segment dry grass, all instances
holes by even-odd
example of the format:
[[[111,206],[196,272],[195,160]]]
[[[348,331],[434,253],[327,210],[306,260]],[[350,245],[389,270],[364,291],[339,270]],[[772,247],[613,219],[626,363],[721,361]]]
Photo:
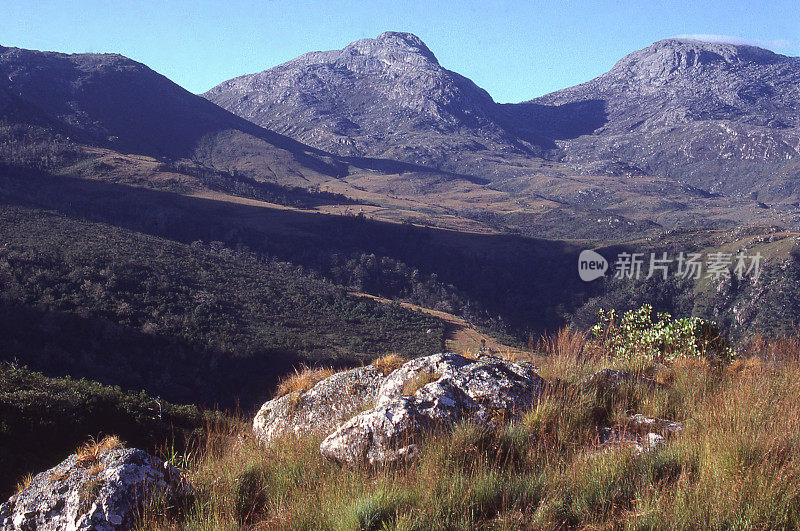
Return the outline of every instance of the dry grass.
[[[763,360],[773,362],[791,359],[797,360],[800,359],[800,330],[793,334],[787,335],[777,339],[770,339],[758,334],[754,335],[746,341],[743,347],[743,351],[744,357],[753,358],[759,358]]]
[[[399,354],[393,353],[381,357],[374,360],[372,364],[376,369],[386,376],[406,363],[408,359]]]
[[[82,468],[90,467],[96,464],[103,455],[112,450],[124,447],[124,443],[115,435],[109,435],[98,441],[91,439],[78,449],[75,465]]]
[[[303,392],[309,390],[318,382],[336,373],[335,370],[328,368],[310,368],[305,366],[297,369],[278,384],[277,396],[284,396],[294,392]]]
[[[421,371],[413,377],[405,382],[403,386],[403,395],[408,396],[412,396],[426,385],[439,379],[439,376],[433,370],[429,370],[425,371]]]
[[[777,355],[736,360],[723,370],[697,358],[680,358],[668,367],[643,364],[628,367],[602,354],[581,348],[578,332],[566,331],[546,342],[546,355],[535,359],[542,375],[563,382],[562,392],[547,394],[519,420],[492,431],[470,424],[459,425],[451,432],[432,435],[423,441],[420,458],[410,466],[363,469],[343,468],[320,457],[317,438],[283,440],[267,450],[253,439],[246,421],[238,431],[209,431],[204,447],[186,467],[199,493],[196,504],[182,520],[168,520],[154,511],[144,528],[235,529],[561,529],[565,528],[624,529],[794,529],[800,527],[800,359],[782,348],[792,349],[793,340],[761,343],[759,350]],[[600,426],[619,425],[633,413],[683,422],[685,429],[657,450],[640,455],[629,449],[600,451],[598,436]],[[635,383],[610,397],[578,385],[586,375],[604,367],[630,369],[655,378],[663,384],[656,387]],[[403,391],[410,394],[436,376],[431,373]]]
[[[562,356],[569,359],[582,359],[588,351],[587,346],[589,345],[588,336],[586,332],[568,327],[560,329],[555,335],[541,337],[535,349],[547,356]]]
[[[28,473],[18,482],[16,486],[15,493],[18,494],[26,489],[31,485],[33,478],[32,474]]]

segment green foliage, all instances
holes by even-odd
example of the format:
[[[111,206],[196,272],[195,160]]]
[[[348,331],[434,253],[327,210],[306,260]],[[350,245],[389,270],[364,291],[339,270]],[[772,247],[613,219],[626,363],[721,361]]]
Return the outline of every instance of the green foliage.
[[[294,265],[227,248],[218,242],[185,244],[92,222],[78,221],[41,210],[4,206],[0,210],[0,339],[2,356],[54,375],[72,374],[132,389],[142,389],[175,401],[215,405],[253,407],[267,397],[278,377],[300,363],[353,363],[391,352],[415,355],[438,352],[443,348],[443,323],[427,315],[400,307],[348,296],[344,290]]]
[[[601,309],[599,313],[599,323],[591,328],[591,333],[602,342],[606,351],[614,357],[633,360],[638,359],[663,362],[682,356],[706,357],[715,361],[729,361],[732,356],[732,349],[724,339],[715,323],[696,317],[676,319],[666,312],[658,312],[655,316],[651,305],[645,304],[638,309],[627,311],[618,319],[615,310],[606,311]]]
[[[201,410],[195,406],[173,404],[143,393],[125,393],[119,387],[105,386],[89,380],[66,378],[50,378],[26,368],[0,362],[0,440],[2,444],[0,455],[0,497],[7,495],[13,487],[13,481],[26,472],[37,473],[43,469],[55,465],[91,437],[99,440],[101,435],[115,434],[132,446],[160,453],[163,445],[168,444],[174,456],[184,453],[189,439],[202,433],[207,425],[225,425],[232,422],[219,413]]]

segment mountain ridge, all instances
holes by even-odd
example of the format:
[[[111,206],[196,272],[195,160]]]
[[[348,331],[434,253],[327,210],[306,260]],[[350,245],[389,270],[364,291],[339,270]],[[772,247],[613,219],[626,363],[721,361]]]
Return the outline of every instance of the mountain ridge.
[[[365,153],[493,179],[530,175],[529,159],[562,160],[573,166],[580,174],[655,175],[713,192],[743,196],[753,192],[775,201],[793,199],[798,192],[790,184],[795,171],[794,158],[800,156],[800,60],[752,46],[667,38],[621,58],[607,73],[581,84],[518,104],[497,104],[486,91],[456,73],[442,68],[429,48],[415,35],[387,32],[375,39],[361,39],[339,50],[309,53],[270,69],[224,82],[202,95],[236,114],[317,147],[340,154]],[[394,73],[388,58],[401,63],[400,74]],[[433,85],[454,90],[429,90]],[[410,109],[417,117],[406,116]]]

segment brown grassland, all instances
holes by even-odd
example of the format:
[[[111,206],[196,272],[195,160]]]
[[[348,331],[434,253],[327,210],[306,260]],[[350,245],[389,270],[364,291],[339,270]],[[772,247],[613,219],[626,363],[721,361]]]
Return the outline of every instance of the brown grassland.
[[[348,469],[319,456],[319,439],[285,440],[265,449],[251,435],[247,418],[235,429],[209,429],[193,452],[170,459],[186,470],[197,489],[195,500],[178,515],[155,504],[144,512],[142,529],[549,529],[572,528],[607,529],[783,529],[800,527],[800,339],[769,341],[757,337],[741,348],[739,356],[723,367],[685,356],[667,365],[611,359],[604,351],[588,347],[586,334],[566,330],[539,344],[539,355],[528,355],[546,380],[559,382],[519,419],[495,431],[464,423],[448,433],[432,434],[424,443],[421,457],[411,465]],[[627,448],[605,449],[598,444],[599,427],[619,424],[634,412],[683,422],[684,430],[653,451],[640,453]],[[655,388],[634,384],[609,396],[579,385],[587,376],[605,367],[631,369],[662,384]]]

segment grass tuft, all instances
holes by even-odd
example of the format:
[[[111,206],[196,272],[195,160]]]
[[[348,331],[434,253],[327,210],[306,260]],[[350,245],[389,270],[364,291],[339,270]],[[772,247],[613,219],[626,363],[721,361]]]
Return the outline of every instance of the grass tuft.
[[[302,393],[310,389],[317,383],[335,374],[335,370],[328,368],[310,368],[305,366],[296,370],[279,383],[278,388],[276,393],[278,397],[287,395],[291,393],[298,392]]]
[[[20,481],[16,484],[15,494],[18,494],[30,487],[33,479],[33,475],[29,473],[24,475]]]
[[[390,373],[399,368],[409,360],[399,354],[393,353],[375,359],[372,363],[372,365],[385,376],[388,376]]]
[[[109,435],[98,441],[91,439],[78,449],[75,465],[82,468],[90,467],[98,463],[99,459],[108,452],[115,449],[124,448],[124,443],[115,435]]]
[[[440,377],[432,370],[428,370],[420,372],[403,384],[403,396],[412,396],[426,385],[435,381]]]

